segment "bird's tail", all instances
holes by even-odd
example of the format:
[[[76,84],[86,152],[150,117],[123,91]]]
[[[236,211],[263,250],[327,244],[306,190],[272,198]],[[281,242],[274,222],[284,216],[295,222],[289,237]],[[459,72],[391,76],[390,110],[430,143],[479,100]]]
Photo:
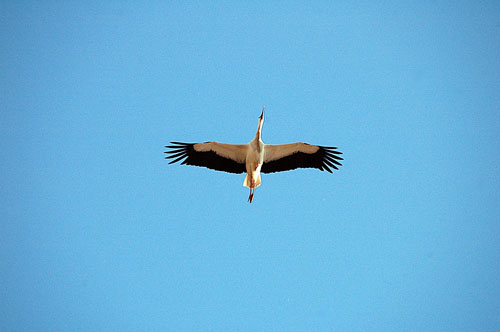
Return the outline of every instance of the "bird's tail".
[[[245,186],[252,189],[252,188],[256,188],[261,185],[261,174],[259,173],[255,181],[254,180],[254,185],[252,186],[251,176],[247,173],[243,183],[243,186]]]

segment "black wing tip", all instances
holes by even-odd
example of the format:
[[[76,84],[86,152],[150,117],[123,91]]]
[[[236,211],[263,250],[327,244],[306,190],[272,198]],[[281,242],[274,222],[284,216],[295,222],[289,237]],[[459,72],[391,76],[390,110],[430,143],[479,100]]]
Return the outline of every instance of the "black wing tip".
[[[184,154],[180,156],[171,156],[171,158],[177,158],[172,161],[168,163],[170,164],[175,163],[181,160],[186,158],[183,163],[180,164],[184,164],[184,162],[188,159],[185,157],[189,157],[185,154]]]
[[[172,141],[169,143],[174,144],[180,146],[187,146],[197,144],[195,143],[190,143],[180,142]]]
[[[177,162],[183,158],[185,158],[185,156],[183,156],[174,160],[169,161],[168,165],[169,164],[172,164]],[[166,157],[163,159],[170,159],[170,157]]]
[[[170,143],[176,145],[166,145],[165,148],[169,149],[168,151],[164,151],[164,153],[169,154],[164,158],[167,159],[175,159],[171,161],[167,164],[172,164],[180,161],[183,159],[188,157],[188,151],[190,146],[194,145],[194,143],[185,143],[181,142],[171,141]]]
[[[342,166],[342,164],[338,161],[344,159],[338,155],[342,154],[342,152],[338,151],[338,147],[333,147],[321,146],[324,152],[323,163],[322,167],[324,168],[331,173],[333,173],[331,169],[329,168],[332,168],[337,171],[338,171],[340,166]]]
[[[336,154],[343,154],[342,152],[337,150],[339,148],[337,147],[322,147],[326,152]]]

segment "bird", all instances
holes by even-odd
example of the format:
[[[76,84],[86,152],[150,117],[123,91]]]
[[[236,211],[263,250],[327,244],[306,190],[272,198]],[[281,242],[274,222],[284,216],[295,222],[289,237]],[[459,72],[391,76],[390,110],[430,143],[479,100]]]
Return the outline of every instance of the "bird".
[[[264,118],[265,105],[258,119],[258,127],[255,137],[247,144],[226,144],[213,141],[198,143],[171,142],[166,146],[167,150],[165,159],[175,159],[168,163],[172,164],[182,160],[181,165],[188,165],[204,167],[218,171],[240,174],[247,172],[242,186],[248,187],[250,191],[248,202],[253,203],[255,189],[261,185],[261,173],[271,173],[292,170],[299,168],[314,168],[332,173],[331,167],[337,171],[343,159],[337,147],[319,146],[300,142],[276,145],[266,144],[262,141],[262,130]]]

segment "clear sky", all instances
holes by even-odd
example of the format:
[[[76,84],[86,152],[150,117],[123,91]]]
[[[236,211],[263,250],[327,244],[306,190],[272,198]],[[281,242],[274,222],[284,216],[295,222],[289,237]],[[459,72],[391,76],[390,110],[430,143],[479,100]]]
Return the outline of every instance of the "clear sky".
[[[346,1],[268,1],[234,4],[230,1],[203,2],[77,1],[3,1],[0,5],[0,181],[0,330],[10,331],[498,331],[500,324],[500,5],[499,1]],[[299,141],[337,147],[344,153],[344,166],[333,174],[312,169],[264,175],[252,205],[247,203],[248,189],[242,186],[244,176],[166,163],[163,152],[169,141],[247,143],[255,135],[257,119],[265,104],[264,142],[275,144]]]

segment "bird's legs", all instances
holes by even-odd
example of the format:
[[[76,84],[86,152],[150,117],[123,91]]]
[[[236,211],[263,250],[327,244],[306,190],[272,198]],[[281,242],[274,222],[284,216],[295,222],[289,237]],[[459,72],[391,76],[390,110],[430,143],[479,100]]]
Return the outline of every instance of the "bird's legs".
[[[255,190],[255,189],[250,188],[250,194],[248,200],[249,203],[252,203]]]

